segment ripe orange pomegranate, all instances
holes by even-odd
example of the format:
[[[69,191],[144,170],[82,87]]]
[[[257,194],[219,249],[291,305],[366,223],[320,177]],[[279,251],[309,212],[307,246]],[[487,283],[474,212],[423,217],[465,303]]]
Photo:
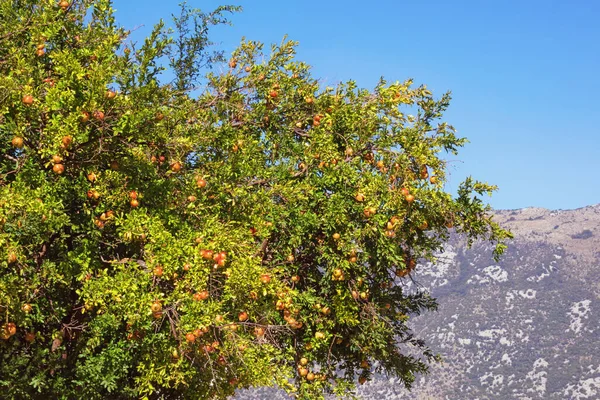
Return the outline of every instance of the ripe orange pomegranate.
[[[18,136],[16,136],[12,139],[11,144],[16,148],[22,148],[24,143],[23,138]]]
[[[191,343],[195,341],[196,339],[196,335],[195,337],[194,333],[188,333],[187,332],[186,337],[187,342]]]
[[[61,174],[64,172],[64,165],[59,163],[53,166],[53,170],[55,173],[60,175]]]
[[[33,104],[34,100],[33,96],[29,95],[24,95],[22,99],[23,104],[27,106],[29,106]]]
[[[67,148],[72,144],[73,140],[72,136],[65,136],[61,139],[62,145],[62,147]]]

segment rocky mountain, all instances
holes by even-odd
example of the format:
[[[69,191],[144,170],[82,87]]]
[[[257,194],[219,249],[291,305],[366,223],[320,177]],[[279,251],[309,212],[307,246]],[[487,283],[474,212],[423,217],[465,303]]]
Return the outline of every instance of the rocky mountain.
[[[468,249],[459,240],[452,240],[436,262],[418,266],[414,279],[419,285],[418,290],[428,290],[438,299],[440,306],[438,312],[428,313],[412,320],[413,328],[443,359],[443,363],[433,366],[429,375],[420,377],[410,393],[392,379],[381,377],[360,387],[357,396],[364,399],[458,399],[576,399],[600,399],[600,204],[575,210],[557,211],[535,208],[495,212],[495,219],[516,234],[499,263],[493,261],[491,244],[479,243]],[[248,392],[238,395],[240,399],[276,398],[283,395],[264,388],[257,392]]]
[[[442,355],[444,362],[432,368],[429,376],[421,377],[410,394],[390,380],[383,379],[367,384],[359,390],[360,397],[370,399],[600,399],[600,205],[575,210],[557,211],[535,208],[496,212],[496,220],[513,231],[515,238],[499,263],[493,263],[490,246],[482,242],[467,250],[461,242],[452,241],[436,263],[419,266],[415,279],[438,299],[440,306],[438,312],[426,314],[412,321],[415,331],[429,343],[433,350]]]

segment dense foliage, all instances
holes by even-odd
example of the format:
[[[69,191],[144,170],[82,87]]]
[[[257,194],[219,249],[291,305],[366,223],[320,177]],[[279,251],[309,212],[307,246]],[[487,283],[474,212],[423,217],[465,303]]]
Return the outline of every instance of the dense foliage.
[[[235,7],[222,7],[208,14],[184,6],[171,31],[161,22],[139,47],[127,40],[128,32],[116,25],[109,0],[0,0],[0,388],[3,398],[223,398],[244,387],[274,384],[312,400],[328,392],[345,394],[377,370],[399,376],[408,387],[434,356],[406,325],[409,317],[435,307],[435,300],[422,293],[407,293],[405,284],[420,258],[433,258],[452,230],[470,237],[492,240],[501,254],[508,234],[491,220],[480,197],[496,187],[468,179],[455,197],[445,191],[445,153],[454,153],[466,142],[440,119],[450,100],[448,93],[437,99],[424,86],[414,87],[411,81],[389,84],[382,80],[373,91],[358,89],[353,81],[324,89],[310,74],[309,66],[294,59],[294,42],[285,40],[265,56],[259,43],[244,40],[218,73],[204,73],[203,67],[222,63],[221,53],[209,51],[208,29],[224,22]]]

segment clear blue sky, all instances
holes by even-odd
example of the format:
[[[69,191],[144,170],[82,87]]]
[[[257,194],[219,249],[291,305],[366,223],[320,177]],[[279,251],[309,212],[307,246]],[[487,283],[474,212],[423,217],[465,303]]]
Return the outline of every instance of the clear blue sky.
[[[243,5],[244,11],[233,16],[234,26],[216,29],[212,37],[229,53],[243,37],[268,43],[279,42],[285,34],[299,42],[299,58],[314,66],[314,75],[330,83],[354,79],[363,87],[372,88],[381,75],[390,81],[414,78],[417,83],[425,83],[438,95],[450,89],[453,93],[453,102],[445,119],[471,141],[451,165],[451,190],[467,175],[499,185],[501,190],[489,200],[493,207],[510,209],[533,206],[555,209],[569,209],[600,203],[600,23],[600,1],[592,0],[561,1],[547,0],[493,0],[367,1],[264,0],[229,2],[190,0],[189,4],[207,11],[221,4]],[[138,38],[161,18],[170,19],[170,15],[177,10],[177,1],[153,0],[116,0],[117,21],[128,28],[145,25],[135,32]]]

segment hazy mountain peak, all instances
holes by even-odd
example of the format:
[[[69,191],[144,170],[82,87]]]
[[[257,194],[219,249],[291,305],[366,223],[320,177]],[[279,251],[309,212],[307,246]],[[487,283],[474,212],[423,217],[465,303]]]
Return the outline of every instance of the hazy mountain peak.
[[[572,256],[586,262],[593,262],[598,260],[600,256],[600,204],[572,210],[549,210],[541,208],[528,208],[517,210],[495,211],[495,220],[511,230],[519,240],[547,242],[561,247]]]

